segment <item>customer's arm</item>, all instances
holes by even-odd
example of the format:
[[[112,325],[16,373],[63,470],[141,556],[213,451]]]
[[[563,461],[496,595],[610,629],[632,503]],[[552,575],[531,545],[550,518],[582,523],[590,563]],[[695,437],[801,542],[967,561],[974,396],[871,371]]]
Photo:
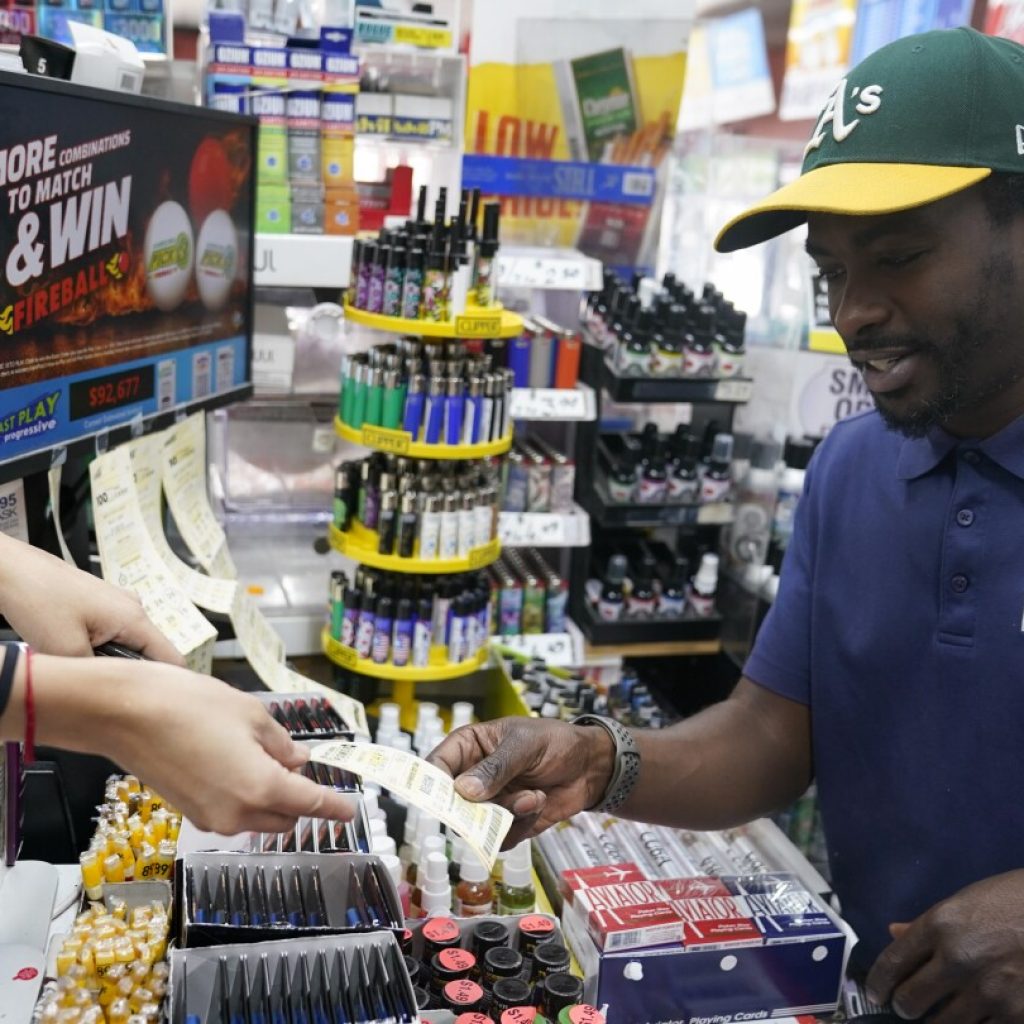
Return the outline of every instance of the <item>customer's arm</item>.
[[[153,659],[180,665],[185,662],[172,645],[148,618],[136,597],[35,547],[0,533],[0,611],[17,633],[37,650],[48,654],[89,656],[93,648],[108,642],[118,642]]]
[[[31,664],[37,742],[79,752],[103,754],[142,779],[202,829],[228,834],[243,830],[282,831],[291,828],[299,815],[346,820],[353,814],[346,799],[293,771],[307,761],[307,751],[274,721],[258,701],[214,679],[170,665],[112,658],[67,658],[33,654]],[[0,739],[22,740],[26,727],[26,654],[19,656],[11,697],[0,719]]]
[[[741,680],[730,698],[666,730],[634,730],[643,765],[633,794],[616,813],[643,821],[700,829],[715,829],[742,822],[787,805],[806,789],[812,774],[809,708],[782,697],[746,679]],[[455,777],[458,791],[471,800],[495,799],[514,812],[518,819],[510,841],[533,835],[600,800],[613,771],[613,745],[604,728],[521,718],[508,718],[455,730],[428,758]]]

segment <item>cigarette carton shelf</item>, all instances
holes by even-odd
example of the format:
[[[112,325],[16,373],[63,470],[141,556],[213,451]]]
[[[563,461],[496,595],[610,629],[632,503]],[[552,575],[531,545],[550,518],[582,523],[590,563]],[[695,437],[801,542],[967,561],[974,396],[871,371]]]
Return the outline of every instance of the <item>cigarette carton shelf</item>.
[[[352,322],[367,327],[395,334],[418,336],[426,339],[433,338],[485,339],[494,338],[510,338],[519,335],[523,329],[523,317],[504,309],[499,305],[488,307],[467,307],[466,312],[450,320],[438,322],[420,319],[414,320],[371,313],[354,308],[346,300],[345,317]]]
[[[585,344],[580,375],[592,388],[605,390],[615,403],[711,403],[742,404],[749,400],[753,392],[753,381],[748,378],[735,377],[723,378],[649,377],[620,376],[606,360],[602,351],[593,344]]]
[[[378,534],[354,521],[348,531],[342,531],[332,524],[329,531],[329,541],[332,547],[342,554],[370,567],[404,574],[451,574],[474,571],[483,568],[497,560],[501,548],[500,541],[496,538],[484,545],[472,549],[466,557],[451,559],[427,559],[380,554],[378,548]]]
[[[734,511],[731,502],[718,502],[694,505],[666,503],[615,502],[609,496],[601,480],[594,480],[592,490],[580,495],[581,504],[595,523],[603,528],[677,526],[693,525],[708,526],[727,525],[733,521]]]
[[[497,441],[466,445],[430,444],[412,441],[412,435],[407,432],[376,426],[365,426],[358,430],[344,423],[336,416],[334,420],[335,432],[343,439],[361,446],[397,455],[426,459],[449,460],[466,460],[484,458],[505,454],[510,450],[513,438],[511,433]]]
[[[353,238],[348,236],[289,234],[261,234],[256,235],[254,257],[254,283],[258,287],[311,288],[332,288],[340,290],[349,285]]]
[[[360,657],[354,649],[343,645],[331,636],[326,627],[321,635],[324,655],[335,665],[358,674],[398,682],[424,682],[443,681],[470,675],[485,666],[489,657],[489,650],[486,645],[473,657],[457,663],[448,662],[446,648],[439,646],[431,647],[430,664],[422,667],[414,666],[397,667],[390,663],[379,663]]]

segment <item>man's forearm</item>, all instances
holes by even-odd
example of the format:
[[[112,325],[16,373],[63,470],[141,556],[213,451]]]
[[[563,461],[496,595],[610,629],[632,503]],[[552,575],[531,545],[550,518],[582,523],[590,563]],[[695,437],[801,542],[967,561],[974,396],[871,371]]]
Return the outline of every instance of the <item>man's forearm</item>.
[[[748,680],[741,680],[732,697],[670,728],[661,730],[642,730],[634,732],[641,752],[641,773],[632,795],[617,813],[641,821],[702,830],[722,828],[748,821],[791,803],[808,787],[812,774],[809,709],[771,693]]]

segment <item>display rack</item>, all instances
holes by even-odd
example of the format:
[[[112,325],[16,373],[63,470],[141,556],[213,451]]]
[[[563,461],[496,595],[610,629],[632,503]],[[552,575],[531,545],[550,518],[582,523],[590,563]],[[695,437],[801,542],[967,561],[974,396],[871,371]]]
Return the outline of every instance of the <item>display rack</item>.
[[[482,647],[478,654],[459,663],[448,662],[446,649],[437,645],[431,649],[430,662],[427,666],[395,666],[389,663],[379,663],[360,657],[355,650],[342,644],[331,636],[325,628],[322,635],[323,652],[335,665],[358,674],[402,683],[445,681],[474,673],[486,664],[489,654],[487,647]]]
[[[594,340],[586,336],[581,361],[581,379],[595,390],[596,420],[582,422],[577,434],[577,462],[576,501],[590,514],[592,528],[603,532],[605,541],[628,540],[633,530],[655,528],[713,530],[732,521],[733,510],[730,502],[693,505],[612,502],[597,468],[597,452],[603,396],[618,404],[686,403],[694,406],[694,423],[705,424],[718,421],[722,429],[730,428],[736,406],[750,399],[753,383],[745,378],[701,379],[674,377],[624,377],[617,375]],[[570,590],[570,616],[587,638],[587,657],[617,652],[629,656],[716,653],[720,650],[721,615],[698,616],[689,611],[681,617],[603,621],[588,602],[583,584],[590,572],[590,548],[572,552],[572,580],[580,582]],[[717,549],[717,535],[711,534],[708,538]]]
[[[334,420],[335,432],[343,439],[367,448],[398,455],[424,459],[449,460],[465,460],[487,458],[507,453],[512,445],[512,433],[496,441],[470,445],[429,444],[413,441],[412,435],[406,432],[377,426],[365,426],[358,430],[345,424],[336,416]]]
[[[342,531],[332,524],[329,529],[329,540],[332,548],[342,554],[370,567],[391,572],[409,574],[454,574],[478,570],[496,561],[500,554],[501,546],[500,540],[496,538],[484,545],[472,549],[467,556],[453,559],[423,559],[415,556],[407,558],[394,555],[380,554],[378,548],[378,534],[353,521],[349,530]]]
[[[523,331],[523,318],[499,306],[483,307],[468,307],[466,312],[448,320],[442,321],[415,320],[372,313],[352,307],[346,300],[345,311],[346,318],[359,325],[394,334],[415,336],[427,339],[478,339],[513,338]]]

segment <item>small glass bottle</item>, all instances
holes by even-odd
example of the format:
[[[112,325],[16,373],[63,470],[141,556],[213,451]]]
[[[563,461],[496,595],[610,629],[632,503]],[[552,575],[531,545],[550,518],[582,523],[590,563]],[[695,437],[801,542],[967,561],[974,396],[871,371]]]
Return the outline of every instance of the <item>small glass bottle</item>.
[[[455,891],[455,915],[462,917],[486,916],[493,913],[494,903],[494,890],[489,871],[474,853],[467,848],[463,852],[460,867],[460,880]]]
[[[503,915],[517,915],[530,913],[534,910],[536,901],[536,891],[533,884],[530,845],[528,839],[515,847],[504,857],[503,877],[498,899],[498,914]]]
[[[598,603],[598,616],[604,621],[615,621],[621,618],[624,605],[623,583],[628,569],[628,561],[624,555],[613,555],[609,562],[604,582]]]

